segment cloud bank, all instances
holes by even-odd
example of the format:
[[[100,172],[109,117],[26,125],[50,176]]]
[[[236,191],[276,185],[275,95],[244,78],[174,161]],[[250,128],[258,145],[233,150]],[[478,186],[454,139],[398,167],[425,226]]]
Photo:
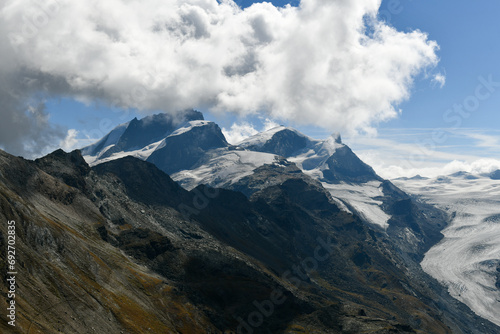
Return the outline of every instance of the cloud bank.
[[[500,160],[489,158],[499,156],[500,151],[498,130],[489,130],[472,128],[450,129],[446,130],[441,140],[436,140],[436,129],[426,128],[409,129],[401,129],[382,130],[376,138],[369,138],[361,136],[343,138],[345,142],[353,148],[361,159],[375,169],[378,174],[384,178],[391,179],[402,177],[412,177],[418,175],[425,177],[434,177],[452,174],[456,172],[463,171],[476,175],[487,174],[500,169]],[[452,143],[460,143],[458,147]]]
[[[111,105],[148,111],[159,110],[170,112],[191,108],[209,109],[215,113],[258,114],[275,119],[320,126],[331,130],[349,132],[373,132],[377,123],[398,117],[397,105],[409,97],[412,84],[418,74],[438,64],[437,44],[420,31],[399,32],[376,17],[382,0],[302,0],[299,6],[278,8],[269,3],[258,3],[242,10],[231,0],[89,0],[85,1],[51,0],[44,2],[33,0],[5,0],[0,8],[0,51],[3,57],[0,72],[3,89],[8,77],[31,85],[10,98],[15,106],[1,108],[2,118],[30,117],[26,110],[32,95],[72,97],[82,101],[98,100]],[[40,124],[39,129],[51,132],[49,124]]]
[[[391,165],[387,166],[379,162],[373,161],[373,167],[380,176],[387,179],[394,179],[402,177],[413,177],[418,175],[424,177],[432,178],[440,176],[446,176],[458,172],[467,172],[474,175],[482,175],[489,174],[500,169],[500,160],[482,158],[484,159],[478,159],[470,162],[458,160],[454,160],[448,163],[442,164],[440,166],[416,168],[406,168],[396,165]],[[371,161],[370,158],[364,157],[364,162]]]
[[[279,126],[279,124],[268,118],[264,120],[261,119],[262,125],[259,131],[256,126],[249,122],[245,121],[238,123],[233,123],[229,129],[223,128],[222,127],[222,131],[227,141],[231,144],[235,145],[248,138],[260,132],[266,131],[274,128]]]

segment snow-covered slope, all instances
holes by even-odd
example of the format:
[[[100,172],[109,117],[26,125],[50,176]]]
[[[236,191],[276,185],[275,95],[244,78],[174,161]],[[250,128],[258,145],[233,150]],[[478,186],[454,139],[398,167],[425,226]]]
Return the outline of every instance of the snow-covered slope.
[[[181,135],[190,131],[197,127],[203,127],[208,125],[213,122],[206,121],[202,120],[198,120],[194,121],[189,121],[183,124],[182,124],[174,131],[169,135],[166,137],[172,137]]]
[[[368,222],[386,229],[391,216],[383,211],[382,206],[383,202],[379,198],[384,196],[381,187],[381,183],[376,176],[375,172],[359,160],[346,145],[342,143],[341,138],[339,134],[335,134],[322,141],[311,141],[311,145],[295,156],[289,158],[288,160],[292,161],[308,175],[320,181],[324,188],[328,190],[334,199],[336,199],[340,207],[346,211],[356,213],[361,217]],[[338,176],[335,178],[330,177],[336,172],[332,172],[332,161],[339,152],[345,152],[336,163],[337,166],[344,164],[348,160],[358,159],[352,165],[344,168],[351,170],[361,170],[367,174],[365,182],[348,182],[352,180]],[[341,171],[336,170],[337,174]]]
[[[487,176],[476,176],[465,173],[460,173],[449,176],[427,179],[416,179],[394,180],[395,184],[409,193],[418,195],[422,200],[446,210],[451,215],[451,224],[442,232],[445,237],[440,243],[430,249],[425,256],[422,266],[425,271],[448,287],[450,294],[467,305],[480,316],[500,325],[500,180],[494,180]]]
[[[347,209],[346,211],[351,211],[356,213],[366,221],[385,229],[389,226],[388,222],[391,216],[382,209],[383,202],[379,198],[384,196],[380,181],[371,181],[363,184],[349,184],[343,182],[339,184],[330,184],[325,182],[321,182],[324,188],[328,190],[333,197],[341,201]]]
[[[242,178],[253,173],[253,170],[265,164],[270,164],[274,163],[277,155],[266,153],[243,150],[237,150],[229,148],[220,148],[209,152],[192,168],[188,170],[183,170],[171,175],[171,177],[187,190],[191,190],[200,184],[205,184],[214,187],[219,187],[224,188],[236,182]]]
[[[84,158],[89,165],[93,166],[110,161],[122,158],[128,156],[132,156],[142,160],[146,160],[158,147],[164,141],[160,139],[160,141],[150,144],[142,148],[134,150],[114,152],[108,155],[104,154],[114,145],[107,146],[99,155],[94,156],[88,155],[84,155]]]
[[[95,143],[81,149],[81,152],[87,162],[92,165],[95,161],[99,159],[105,152],[115,145],[126,130],[130,122],[128,122],[119,125],[116,127],[104,137]]]

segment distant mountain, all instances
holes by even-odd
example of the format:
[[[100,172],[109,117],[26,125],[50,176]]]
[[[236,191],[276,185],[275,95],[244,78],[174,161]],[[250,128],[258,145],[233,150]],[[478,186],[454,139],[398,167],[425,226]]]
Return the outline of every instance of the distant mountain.
[[[470,173],[462,171],[451,174],[450,176],[458,178],[461,178],[469,180],[474,180],[478,179],[478,177]]]
[[[417,176],[409,177],[401,177],[393,179],[394,181],[398,181],[415,180],[420,180],[429,179],[425,177],[423,177],[420,175],[415,175]]]
[[[382,179],[376,175],[372,168],[361,161],[347,146],[342,143],[341,138],[339,134],[335,134],[325,140],[315,140],[308,137],[293,129],[282,127],[278,127],[253,136],[243,141],[237,145],[251,151],[263,152],[273,154],[287,158],[297,163],[302,169],[310,171],[316,169],[321,170],[323,180],[334,183],[343,182],[356,182],[381,181]]]
[[[489,175],[492,180],[500,180],[500,170],[496,170],[494,171]]]
[[[291,156],[295,153],[311,145],[313,140],[293,129],[280,126],[253,136],[237,144],[249,151],[263,152],[273,154],[287,158]]]
[[[82,149],[82,154],[89,163],[108,161],[129,155],[144,159],[149,156],[154,149],[163,139],[176,130],[180,126],[186,122],[193,121],[202,121],[204,118],[200,112],[193,110],[189,110],[177,115],[172,115],[163,113],[146,117],[140,120],[136,118],[129,122],[120,125],[96,143]]]

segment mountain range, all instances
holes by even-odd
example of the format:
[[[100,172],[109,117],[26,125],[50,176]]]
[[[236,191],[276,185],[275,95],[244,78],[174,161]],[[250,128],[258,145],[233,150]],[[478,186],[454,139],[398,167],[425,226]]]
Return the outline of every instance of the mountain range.
[[[18,261],[17,299],[18,319],[13,332],[30,333],[364,333],[498,333],[500,329],[493,319],[482,318],[471,311],[470,295],[460,301],[426,263],[436,246],[448,241],[449,211],[438,202],[409,195],[398,187],[410,185],[407,180],[387,181],[359,159],[337,134],[323,140],[312,139],[293,129],[279,126],[231,146],[216,123],[204,121],[202,113],[192,110],[178,116],[160,114],[122,124],[93,145],[69,153],[59,150],[32,162],[0,151],[0,200],[2,220],[16,222]],[[2,225],[0,259],[5,267],[7,226]],[[491,263],[490,275],[499,270],[498,263]],[[14,329],[2,322],[2,332]],[[6,309],[6,301],[1,299],[0,306]],[[410,192],[424,191],[416,186]]]

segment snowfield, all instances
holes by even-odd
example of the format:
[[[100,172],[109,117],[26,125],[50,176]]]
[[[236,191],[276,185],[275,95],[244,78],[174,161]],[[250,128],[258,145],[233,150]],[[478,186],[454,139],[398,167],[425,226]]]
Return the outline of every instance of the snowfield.
[[[203,159],[193,169],[180,171],[171,175],[172,179],[179,183],[185,189],[190,190],[201,184],[205,184],[214,187],[224,187],[232,184],[244,177],[252,174],[255,169],[265,164],[272,164],[277,157],[273,154],[240,150],[230,150],[225,148],[209,151]]]
[[[353,211],[359,215],[363,219],[369,223],[376,225],[386,230],[389,226],[388,222],[391,216],[385,213],[381,208],[382,202],[374,199],[376,197],[384,196],[380,186],[382,182],[373,181],[362,184],[349,184],[345,183],[335,184],[329,184],[321,181],[323,187],[329,191],[333,198],[343,203],[343,205],[346,209],[343,210],[349,212]]]
[[[451,218],[451,224],[443,231],[444,239],[427,252],[421,264],[424,270],[447,287],[451,295],[466,304],[478,315],[500,326],[500,291],[496,286],[500,256],[500,181],[491,179],[486,176],[475,177],[465,174],[431,179],[399,180],[393,181],[397,186],[411,194],[416,194],[425,202],[433,204],[449,213]]]
[[[260,148],[265,145],[265,143],[271,139],[274,135],[280,131],[287,129],[288,129],[297,133],[298,133],[296,130],[282,126],[278,126],[273,128],[254,135],[250,137],[245,139],[235,145],[245,148],[252,147]]]
[[[170,137],[178,136],[182,134],[186,133],[192,130],[193,128],[197,127],[201,127],[214,123],[209,121],[198,120],[196,121],[190,121],[183,124],[177,129],[169,135],[168,136],[167,138]]]
[[[127,156],[132,156],[142,160],[146,160],[159,146],[164,140],[161,140],[157,142],[146,146],[146,147],[136,150],[131,151],[119,152],[114,153],[108,157],[104,158],[100,158],[103,154],[107,152],[110,148],[114,146],[113,144],[107,147],[101,151],[99,156],[95,156],[85,155],[83,156],[87,163],[92,167],[99,164],[118,159],[123,158]]]

